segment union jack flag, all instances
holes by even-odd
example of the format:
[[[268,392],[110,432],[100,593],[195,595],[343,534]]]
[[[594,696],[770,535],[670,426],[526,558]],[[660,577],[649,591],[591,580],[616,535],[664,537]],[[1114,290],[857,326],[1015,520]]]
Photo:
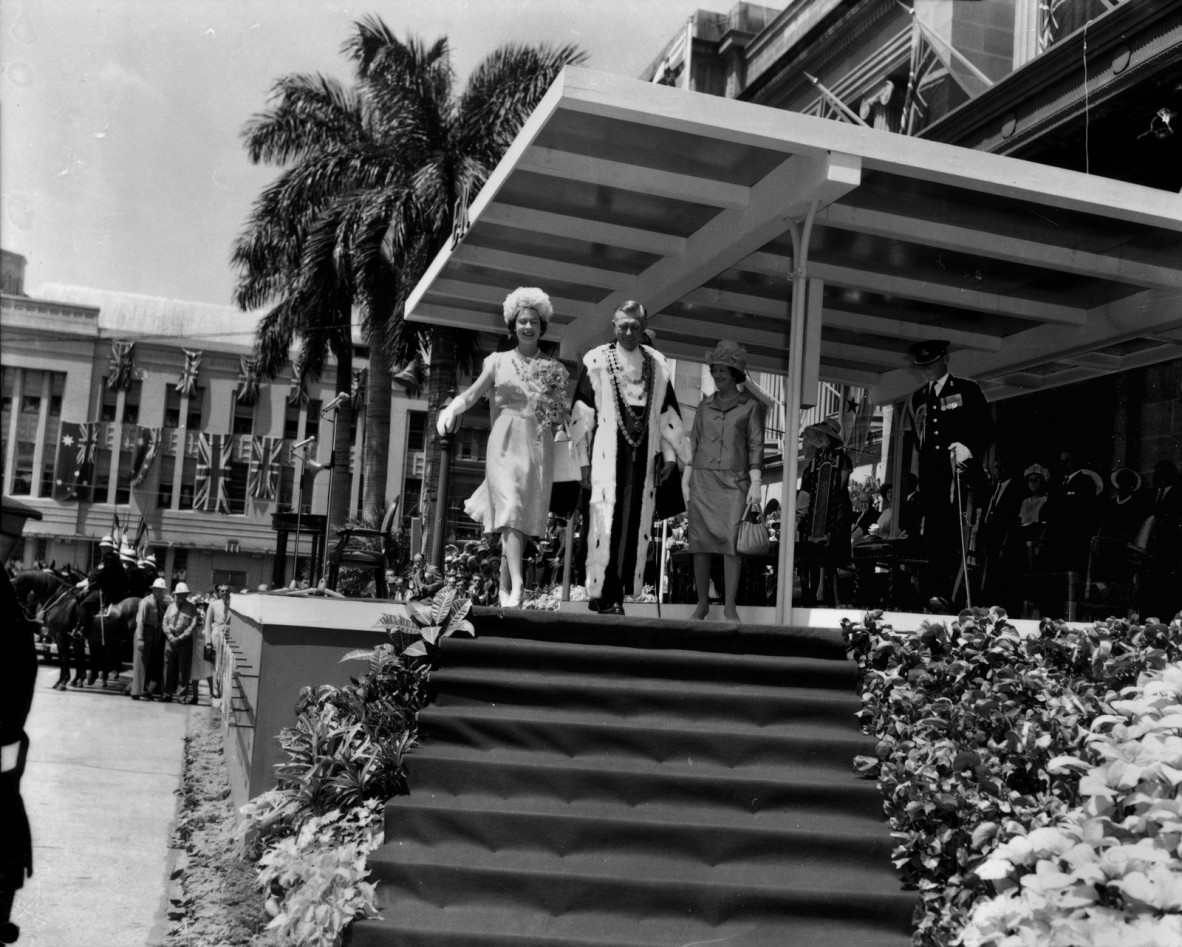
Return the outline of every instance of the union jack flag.
[[[203,356],[203,350],[190,350],[184,349],[185,363],[177,382],[177,389],[180,394],[192,396],[196,390],[200,366]]]
[[[55,499],[64,501],[90,502],[93,485],[93,476],[101,422],[89,422],[81,423],[63,422],[61,426],[54,493]]]
[[[256,359],[248,356],[240,356],[240,372],[236,397],[241,404],[252,405],[257,402],[259,393],[259,380]]]
[[[133,353],[135,342],[112,341],[112,351],[109,363],[109,375],[107,381],[108,390],[125,390],[130,388],[134,373],[134,364]]]
[[[150,471],[159,448],[161,438],[162,428],[158,427],[147,427],[139,426],[132,462],[132,475],[130,483],[131,487],[137,487],[142,484]]]
[[[251,439],[251,462],[248,477],[248,492],[251,497],[274,500],[277,495],[281,458],[285,443],[283,439],[274,437],[256,437]]]
[[[194,508],[210,512],[229,513],[228,484],[232,455],[233,442],[230,435],[198,433],[197,438],[197,463],[194,499]]]

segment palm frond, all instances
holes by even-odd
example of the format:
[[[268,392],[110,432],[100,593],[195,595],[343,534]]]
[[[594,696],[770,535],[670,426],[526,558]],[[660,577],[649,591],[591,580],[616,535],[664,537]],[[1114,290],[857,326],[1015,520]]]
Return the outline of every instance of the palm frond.
[[[361,101],[356,91],[345,87],[331,77],[298,74],[280,78],[272,89],[270,106],[266,111],[253,115],[246,124],[241,135],[252,163],[286,164],[327,148],[361,140],[365,136]]]

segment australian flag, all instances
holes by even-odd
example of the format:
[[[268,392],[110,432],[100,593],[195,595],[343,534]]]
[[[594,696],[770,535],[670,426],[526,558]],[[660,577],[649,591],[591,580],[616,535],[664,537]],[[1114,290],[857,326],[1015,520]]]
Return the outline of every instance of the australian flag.
[[[81,423],[63,422],[60,429],[54,488],[54,499],[65,502],[91,502],[96,456],[101,422],[89,422]]]

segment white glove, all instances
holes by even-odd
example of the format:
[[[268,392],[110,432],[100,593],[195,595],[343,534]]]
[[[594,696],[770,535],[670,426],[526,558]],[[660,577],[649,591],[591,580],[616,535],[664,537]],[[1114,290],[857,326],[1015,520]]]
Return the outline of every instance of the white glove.
[[[955,442],[950,445],[949,449],[955,462],[958,466],[963,468],[973,456],[970,450],[963,444],[959,442]]]
[[[454,418],[450,405],[440,410],[437,419],[437,433],[441,436],[454,432],[458,426],[457,419]]]
[[[756,469],[749,470],[749,475],[751,482],[746,499],[746,503],[748,507],[753,507],[758,510],[762,508],[762,475],[760,470]]]

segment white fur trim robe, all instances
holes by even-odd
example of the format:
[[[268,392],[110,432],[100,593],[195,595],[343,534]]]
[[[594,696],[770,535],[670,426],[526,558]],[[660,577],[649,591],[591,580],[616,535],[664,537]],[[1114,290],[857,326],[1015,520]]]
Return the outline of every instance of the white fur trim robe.
[[[587,527],[586,579],[588,595],[593,598],[600,597],[613,538],[611,532],[617,492],[616,471],[618,436],[618,411],[612,387],[607,355],[610,346],[603,345],[589,351],[582,360],[595,397],[595,412],[582,401],[575,402],[571,428],[580,465],[591,465],[590,521]],[[671,374],[667,360],[658,352],[646,346],[643,350],[652,357],[654,373],[652,400],[648,414],[648,444],[645,461],[645,479],[640,517],[635,573],[632,585],[634,594],[641,593],[648,546],[651,540],[657,488],[653,459],[658,450],[666,460],[676,459],[682,467],[690,462],[691,450],[682,420],[675,409],[653,410],[664,404]]]

